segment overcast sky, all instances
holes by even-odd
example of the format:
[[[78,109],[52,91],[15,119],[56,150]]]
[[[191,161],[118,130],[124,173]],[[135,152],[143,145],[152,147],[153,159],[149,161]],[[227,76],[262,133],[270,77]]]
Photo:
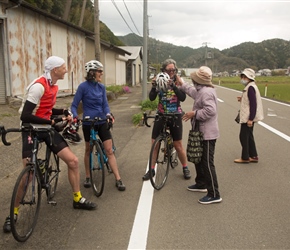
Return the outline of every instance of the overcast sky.
[[[147,0],[149,36],[158,40],[180,46],[187,46],[195,49],[203,46],[206,42],[209,47],[221,50],[235,46],[244,42],[253,42],[257,43],[269,39],[278,38],[290,41],[290,1],[280,1],[276,0],[272,1],[263,0],[259,1],[239,1],[229,0],[225,1],[187,0]],[[143,0],[99,0],[100,18],[116,36],[122,36],[133,33],[143,37]]]

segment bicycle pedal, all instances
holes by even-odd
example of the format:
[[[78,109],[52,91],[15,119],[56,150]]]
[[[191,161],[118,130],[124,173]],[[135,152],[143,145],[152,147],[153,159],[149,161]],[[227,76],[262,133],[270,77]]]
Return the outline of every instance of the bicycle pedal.
[[[56,206],[57,204],[57,202],[52,200],[51,200],[47,202],[49,203],[47,204],[53,205],[51,206]]]

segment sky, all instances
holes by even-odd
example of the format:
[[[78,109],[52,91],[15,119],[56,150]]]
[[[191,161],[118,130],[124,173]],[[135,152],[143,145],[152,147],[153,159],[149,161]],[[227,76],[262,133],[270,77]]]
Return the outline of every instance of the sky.
[[[230,0],[223,1],[215,0],[210,1],[202,0],[198,1],[192,0],[147,0],[148,30],[149,37],[179,46],[186,46],[196,49],[206,45],[211,48],[216,48],[221,50],[235,46],[245,42],[251,42],[258,43],[270,39],[278,38],[290,41],[290,1],[247,0],[240,1]],[[100,20],[105,23],[110,30],[117,36],[124,36],[130,33],[134,33],[143,37],[144,0],[99,0]]]

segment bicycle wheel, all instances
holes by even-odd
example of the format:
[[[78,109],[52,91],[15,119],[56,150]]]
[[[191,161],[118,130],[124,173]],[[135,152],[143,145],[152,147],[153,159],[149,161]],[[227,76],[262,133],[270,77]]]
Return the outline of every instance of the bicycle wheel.
[[[176,148],[175,150],[174,146],[171,150],[171,155],[170,160],[171,168],[176,168],[174,167],[178,166],[178,161]]]
[[[92,186],[93,189],[96,196],[98,197],[102,195],[104,189],[105,175],[105,167],[103,155],[102,151],[99,144],[96,141],[92,147],[90,155],[90,175]]]
[[[51,152],[49,160],[49,164],[47,169],[46,174],[47,175],[45,179],[49,185],[48,195],[47,193],[47,195],[49,200],[51,200],[55,195],[58,182],[59,174],[60,171],[59,166],[59,157],[52,152]]]
[[[37,173],[34,173],[34,169],[32,165],[27,165],[27,167],[23,169],[18,178],[14,187],[11,202],[10,210],[11,226],[11,230],[14,237],[17,241],[22,242],[26,241],[31,235],[36,225],[37,220],[39,212],[41,200],[41,186],[40,179]],[[14,216],[14,207],[18,207],[18,214],[16,220],[12,219]]]
[[[152,171],[149,171],[150,180],[152,185],[155,189],[160,190],[164,185],[168,177],[169,167],[170,158],[167,155],[169,151],[168,149],[167,142],[162,136],[158,136],[154,142],[151,149],[149,161],[149,167],[153,166],[155,162],[155,176]]]

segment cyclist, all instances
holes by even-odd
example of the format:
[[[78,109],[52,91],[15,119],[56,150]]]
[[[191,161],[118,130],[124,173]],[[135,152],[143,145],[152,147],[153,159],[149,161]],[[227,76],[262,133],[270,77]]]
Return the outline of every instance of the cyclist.
[[[20,109],[21,119],[22,123],[47,124],[52,126],[64,119],[71,119],[71,118],[67,109],[55,109],[54,107],[58,90],[57,81],[64,78],[64,76],[67,72],[65,62],[62,58],[55,56],[50,56],[45,62],[45,71],[43,75],[33,81],[27,88],[27,92]],[[64,138],[57,132],[55,131],[52,139],[53,143],[51,143],[50,135],[47,133],[41,133],[38,138],[45,141],[46,145],[66,163],[68,167],[68,178],[73,191],[73,208],[91,210],[96,209],[97,205],[94,203],[89,201],[82,196],[80,190],[80,179],[78,158],[73,154]],[[31,156],[32,150],[31,138],[28,132],[22,132],[22,156],[23,166],[25,167]],[[10,217],[8,216],[5,221],[3,228],[4,232],[9,233],[11,229]],[[51,119],[51,115],[66,115],[67,117]],[[17,220],[18,212],[18,206],[13,209],[15,210],[14,220]]]
[[[187,160],[185,151],[182,144],[182,134],[183,132],[182,115],[183,112],[179,103],[185,101],[186,95],[179,87],[183,81],[181,77],[177,75],[177,71],[176,62],[172,59],[168,59],[163,62],[161,70],[165,74],[158,74],[162,77],[161,79],[153,78],[152,81],[152,87],[149,94],[149,100],[154,101],[158,95],[159,99],[158,108],[157,112],[162,113],[172,113],[177,114],[178,119],[170,124],[169,128],[171,134],[173,138],[173,143],[178,155],[178,157],[183,167],[183,175],[186,180],[191,178],[190,172],[187,166]],[[159,134],[163,126],[163,122],[160,118],[160,120],[154,122],[152,133],[152,144]],[[144,180],[149,180],[149,169],[146,174],[141,178]],[[155,175],[154,166],[150,166],[153,176]]]
[[[96,60],[91,60],[85,64],[85,69],[87,73],[86,80],[79,85],[71,106],[71,110],[73,114],[73,116],[77,121],[77,109],[80,102],[82,100],[83,114],[84,119],[87,115],[92,119],[96,117],[101,118],[101,122],[100,120],[94,129],[97,130],[101,140],[102,140],[108,159],[110,165],[116,180],[116,186],[119,191],[125,191],[126,188],[122,181],[120,176],[116,159],[112,149],[112,136],[110,131],[107,125],[107,121],[112,120],[110,121],[115,122],[111,114],[107,99],[106,90],[105,86],[101,83],[103,72],[103,64]],[[83,186],[87,188],[91,187],[90,176],[89,162],[90,150],[90,122],[83,122],[82,128],[85,141],[85,150],[84,159],[86,178]]]

